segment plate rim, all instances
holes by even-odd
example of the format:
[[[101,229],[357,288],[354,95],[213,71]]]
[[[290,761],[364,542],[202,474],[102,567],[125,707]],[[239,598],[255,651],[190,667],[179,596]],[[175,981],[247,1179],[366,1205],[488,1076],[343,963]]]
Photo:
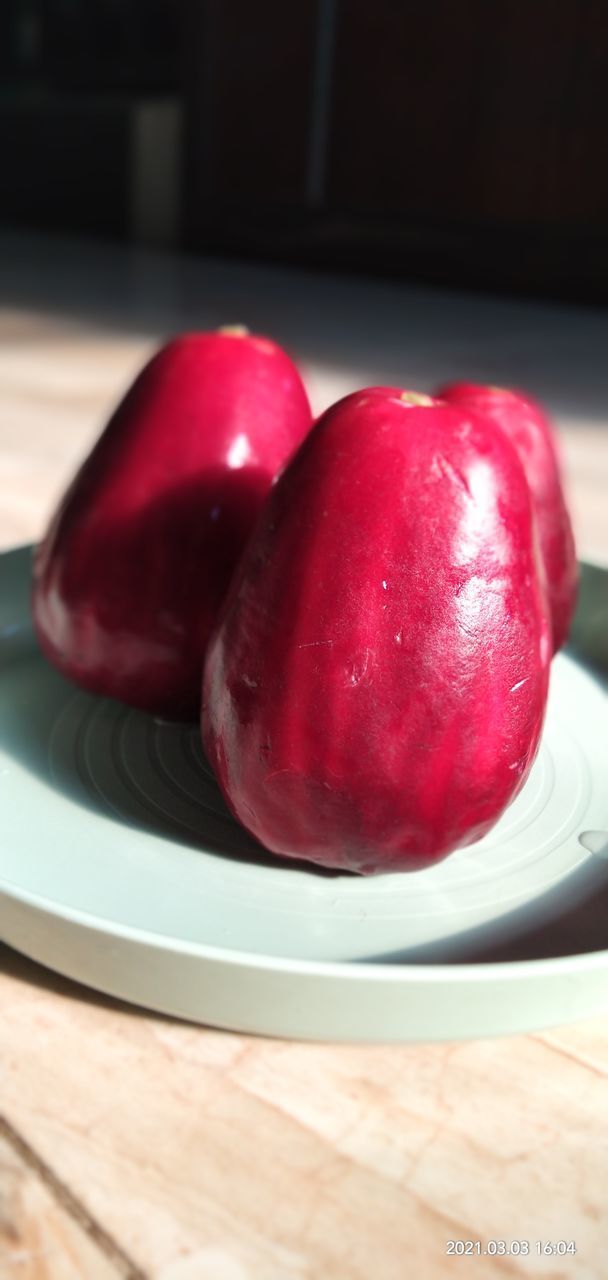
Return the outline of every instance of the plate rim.
[[[215,963],[224,963],[231,967],[257,968],[267,972],[287,972],[305,977],[325,976],[357,981],[418,980],[441,983],[469,980],[490,981],[506,977],[521,981],[534,977],[558,978],[565,969],[564,976],[572,976],[587,969],[596,970],[608,965],[608,948],[559,956],[497,961],[476,961],[429,964],[405,962],[378,962],[361,960],[331,961],[275,956],[176,938],[169,935],[110,921],[105,917],[60,904],[44,895],[31,893],[0,876],[0,895],[73,925],[132,943]]]

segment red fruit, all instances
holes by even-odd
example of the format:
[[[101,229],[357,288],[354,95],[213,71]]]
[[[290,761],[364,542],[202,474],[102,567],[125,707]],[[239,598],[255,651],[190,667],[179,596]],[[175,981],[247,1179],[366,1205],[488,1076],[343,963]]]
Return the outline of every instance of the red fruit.
[[[473,409],[489,417],[508,435],[518,452],[531,490],[537,521],[541,553],[545,571],[552,619],[554,653],[561,647],[567,638],[577,599],[578,573],[572,528],[562,488],[556,445],[550,424],[539,405],[522,393],[497,387],[477,385],[463,382],[449,385],[437,392],[437,396],[448,402]]]
[[[311,411],[300,376],[288,356],[274,343],[237,329],[181,336],[162,348],[142,370],[67,492],[36,554],[32,612],[42,650],[61,672],[87,688],[159,714],[196,719],[199,714],[203,653],[232,571],[275,474],[312,425]]]
[[[241,822],[271,851],[341,869],[366,873],[410,869],[427,864],[486,833],[521,787],[537,750],[546,701],[550,647],[547,605],[535,564],[531,496],[519,459],[503,432],[465,409],[388,388],[374,388],[346,397],[324,414],[275,485],[237,571],[206,657],[202,721],[204,745],[228,803]]]

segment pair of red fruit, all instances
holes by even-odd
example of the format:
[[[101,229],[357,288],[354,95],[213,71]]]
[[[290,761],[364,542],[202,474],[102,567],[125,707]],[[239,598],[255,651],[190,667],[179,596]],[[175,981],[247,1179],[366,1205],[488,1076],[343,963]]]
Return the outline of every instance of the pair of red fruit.
[[[433,398],[391,388],[364,389],[334,404],[314,425],[304,385],[293,363],[275,343],[238,328],[179,338],[161,350],[143,370],[68,490],[35,557],[33,613],[41,648],[64,674],[90,689],[167,717],[198,718],[203,664],[202,730],[205,749],[231,810],[268,850],[361,874],[426,866],[486,833],[523,785],[537,751],[546,704],[550,659],[567,635],[576,597],[577,562],[550,428],[539,407],[522,394],[458,383]]]

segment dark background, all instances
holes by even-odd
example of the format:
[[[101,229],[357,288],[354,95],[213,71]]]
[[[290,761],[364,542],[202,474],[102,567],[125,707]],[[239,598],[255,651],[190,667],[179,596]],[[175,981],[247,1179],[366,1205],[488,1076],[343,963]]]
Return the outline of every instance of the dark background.
[[[608,3],[602,0],[255,0],[0,0],[0,220],[6,224],[173,245],[187,251],[220,252],[490,289],[598,302],[608,299]]]

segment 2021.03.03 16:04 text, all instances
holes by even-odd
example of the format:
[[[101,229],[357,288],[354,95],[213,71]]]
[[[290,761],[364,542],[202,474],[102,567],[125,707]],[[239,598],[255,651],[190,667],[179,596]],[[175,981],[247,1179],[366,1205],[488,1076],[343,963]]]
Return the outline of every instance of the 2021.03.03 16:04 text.
[[[575,1255],[577,1244],[573,1241],[559,1240],[555,1241],[501,1240],[491,1239],[484,1243],[478,1240],[448,1240],[446,1244],[446,1254],[453,1256],[526,1256],[532,1254],[539,1256],[560,1256]]]

